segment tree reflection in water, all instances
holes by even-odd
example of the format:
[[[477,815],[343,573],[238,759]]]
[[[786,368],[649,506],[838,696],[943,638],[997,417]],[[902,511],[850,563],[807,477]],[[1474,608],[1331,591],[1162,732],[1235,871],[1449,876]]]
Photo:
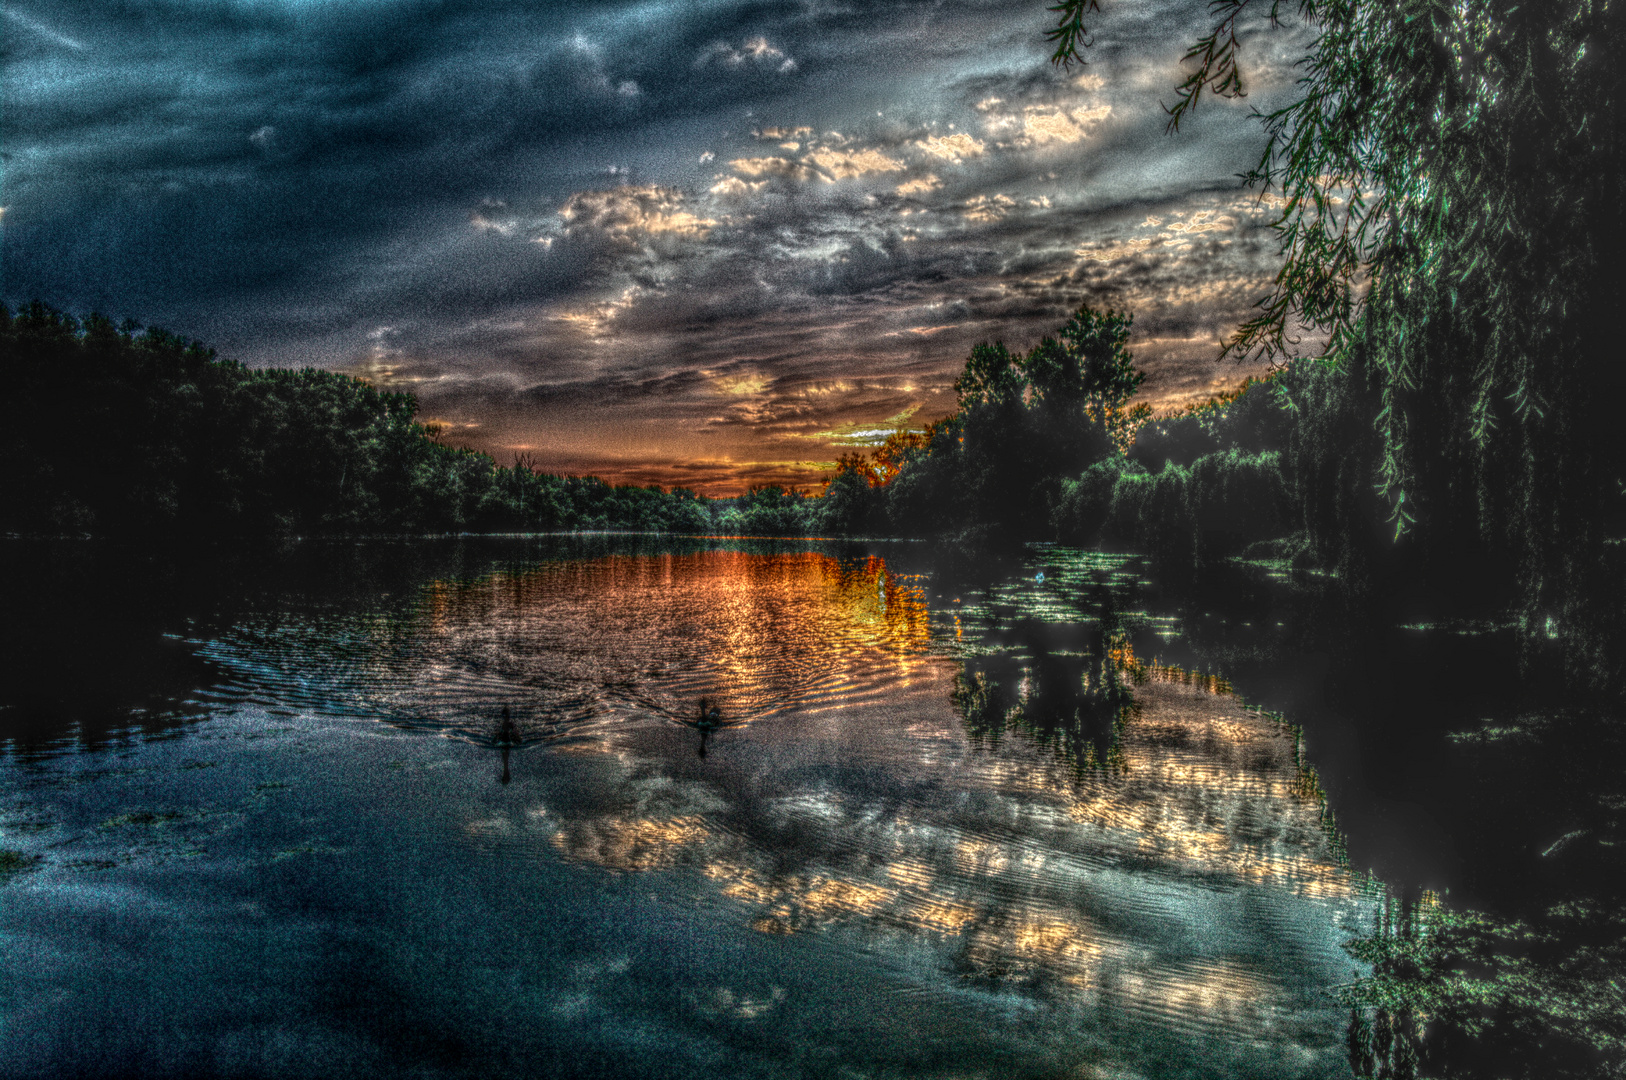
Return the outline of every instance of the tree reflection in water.
[[[1050,641],[1050,625],[1029,615],[1012,621],[1009,637],[1013,646],[1006,651],[967,659],[956,679],[953,699],[975,744],[996,745],[1007,730],[1017,730],[1081,770],[1122,767],[1121,731],[1136,709],[1132,683],[1146,681],[1145,666],[1136,661],[1107,587],[1098,582],[1092,598],[1101,615],[1094,625],[1083,628],[1083,649],[1055,650]]]
[[[478,970],[517,1038],[585,1054],[602,1032],[664,1027],[669,1047],[714,1046],[719,1024],[747,1025],[722,1065],[676,1063],[664,1075],[770,1075],[814,1045],[834,1055],[827,1073],[939,1075],[943,1060],[984,1075],[1063,1075],[1090,1059],[1118,1074],[1300,1077],[1343,1064],[1342,1015],[1321,992],[1350,971],[1330,919],[1368,910],[1337,846],[1291,728],[1239,702],[1223,681],[1136,657],[1133,635],[1166,618],[1135,613],[1124,556],[1050,552],[1041,582],[1031,567],[979,565],[957,575],[904,548],[875,552],[633,546],[624,551],[520,551],[521,557],[439,563],[387,603],[372,595],[322,604],[328,585],[271,591],[199,647],[224,674],[212,691],[227,701],[208,745],[223,768],[173,774],[167,796],[179,806],[197,784],[265,774],[299,813],[255,809],[257,827],[210,840],[221,860],[283,876],[287,853],[333,852],[335,878],[312,887],[338,932],[374,935],[380,956],[444,957],[445,965],[412,969],[426,1004],[401,1023],[452,1013],[467,970]],[[483,923],[487,895],[547,913],[544,931],[504,915],[515,957],[487,972],[483,929],[468,947],[446,937]],[[436,918],[348,921],[355,890],[404,897]],[[110,802],[153,799],[146,774],[97,780]],[[262,978],[259,946],[245,965],[222,964],[210,991]],[[300,745],[258,738],[271,715],[302,718]],[[40,791],[64,820],[83,794]],[[718,730],[701,728],[696,702],[719,702]],[[580,989],[580,1012],[555,1010],[561,986]],[[173,887],[193,893],[192,863],[172,872]],[[192,978],[138,956],[155,977]],[[90,834],[111,851],[124,827]],[[494,783],[492,749],[514,764]],[[326,1001],[297,999],[316,1024]],[[512,997],[510,986],[535,983],[538,997]],[[264,942],[294,932],[268,922]]]

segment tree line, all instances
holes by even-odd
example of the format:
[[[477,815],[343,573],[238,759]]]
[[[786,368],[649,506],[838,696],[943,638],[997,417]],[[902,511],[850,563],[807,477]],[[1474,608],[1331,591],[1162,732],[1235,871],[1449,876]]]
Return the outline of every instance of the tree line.
[[[128,535],[188,532],[206,535],[614,530],[762,536],[938,536],[973,542],[1045,539],[1146,549],[1173,581],[1226,558],[1267,561],[1322,573],[1351,595],[1414,614],[1488,615],[1514,608],[1533,644],[1560,639],[1590,660],[1588,679],[1611,684],[1619,674],[1619,611],[1563,594],[1551,610],[1590,613],[1590,619],[1527,614],[1553,587],[1527,577],[1528,536],[1484,527],[1479,487],[1517,486],[1528,463],[1498,471],[1459,456],[1455,472],[1436,462],[1412,481],[1411,516],[1400,531],[1383,485],[1382,392],[1372,371],[1349,361],[1298,358],[1203,404],[1158,419],[1133,399],[1144,378],[1128,349],[1133,317],[1086,306],[1024,353],[995,342],[973,348],[956,383],[958,410],[919,431],[898,432],[871,453],[842,456],[820,493],[769,485],[730,499],[537,471],[526,456],[505,467],[486,454],[447,445],[436,425],[420,423],[415,398],[325,370],[247,369],[194,341],[93,315],[80,320],[36,302],[15,313],[0,307],[0,363],[15,406],[0,439],[0,528],[9,533]],[[1601,535],[1583,549],[1561,530],[1550,537],[1569,564],[1594,567],[1573,586],[1620,598],[1621,538]]]
[[[92,315],[79,319],[36,302],[14,313],[0,304],[0,372],[13,406],[0,435],[0,530],[9,534],[129,536],[177,535],[228,536],[317,534],[615,530],[703,534],[802,535],[819,530],[817,500],[798,490],[766,485],[736,499],[711,499],[684,488],[612,484],[595,476],[561,476],[539,471],[523,456],[507,467],[483,453],[447,445],[437,425],[418,422],[418,402],[409,394],[379,390],[356,378],[321,370],[251,369],[174,334]]]

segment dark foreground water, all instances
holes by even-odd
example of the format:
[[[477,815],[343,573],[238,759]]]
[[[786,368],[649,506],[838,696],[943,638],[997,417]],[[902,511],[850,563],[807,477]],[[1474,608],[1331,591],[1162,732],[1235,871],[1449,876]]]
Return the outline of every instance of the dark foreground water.
[[[1138,559],[1046,547],[1006,561],[941,557],[915,544],[845,548],[600,538],[303,546],[282,556],[197,563],[117,557],[83,547],[12,547],[0,790],[0,1076],[963,1077],[1342,1077],[1346,1017],[1328,993],[1358,972],[1340,945],[1373,924],[1370,869],[1459,894],[1494,873],[1429,805],[1375,789],[1372,745],[1347,714],[1324,647],[1304,647],[1267,581],[1232,604],[1160,601]],[[717,704],[723,726],[695,726],[701,699]],[[503,707],[512,715],[519,745],[498,745]]]

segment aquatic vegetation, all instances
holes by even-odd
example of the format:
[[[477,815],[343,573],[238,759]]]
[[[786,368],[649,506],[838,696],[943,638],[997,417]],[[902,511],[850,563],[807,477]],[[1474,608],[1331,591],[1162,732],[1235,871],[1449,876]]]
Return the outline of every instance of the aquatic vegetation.
[[[133,826],[163,826],[181,820],[185,817],[181,812],[173,811],[156,813],[149,811],[131,811],[109,819],[101,823],[100,828],[105,830]]]
[[[319,841],[308,841],[280,849],[272,854],[271,858],[273,862],[310,855],[327,855],[342,854],[344,849]]]
[[[4,881],[13,875],[37,868],[43,861],[43,856],[29,854],[11,849],[0,849],[0,882]]]
[[[1619,977],[1626,968],[1626,913],[1614,905],[1579,899],[1556,904],[1529,922],[1450,908],[1431,893],[1414,900],[1387,897],[1372,933],[1348,944],[1350,955],[1372,966],[1372,975],[1340,990],[1340,1000],[1352,1007],[1349,1033],[1351,1068],[1357,1076],[1506,1077],[1519,1078],[1620,1076],[1626,1068],[1626,989]]]

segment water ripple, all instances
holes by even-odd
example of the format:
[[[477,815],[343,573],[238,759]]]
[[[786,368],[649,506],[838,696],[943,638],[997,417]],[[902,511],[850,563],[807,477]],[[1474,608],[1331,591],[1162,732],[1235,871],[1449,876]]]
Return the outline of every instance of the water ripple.
[[[560,734],[587,722],[634,715],[680,722],[693,721],[701,698],[715,703],[732,724],[755,722],[794,710],[814,711],[882,700],[899,676],[908,677],[929,654],[930,622],[919,587],[890,580],[880,559],[842,561],[814,552],[761,556],[727,552],[555,563],[463,582],[436,582],[406,616],[244,621],[228,636],[207,646],[206,655],[229,672],[230,690],[256,702],[370,717],[472,739],[486,738],[506,705],[528,739]]]

